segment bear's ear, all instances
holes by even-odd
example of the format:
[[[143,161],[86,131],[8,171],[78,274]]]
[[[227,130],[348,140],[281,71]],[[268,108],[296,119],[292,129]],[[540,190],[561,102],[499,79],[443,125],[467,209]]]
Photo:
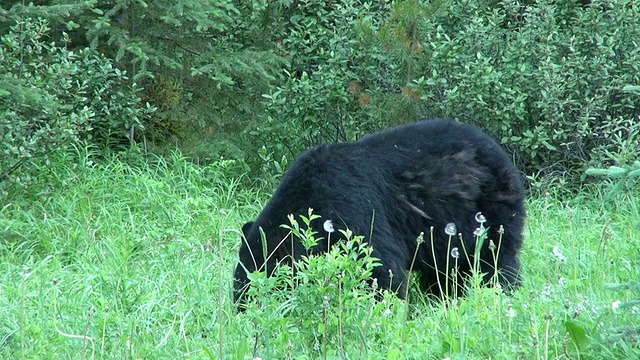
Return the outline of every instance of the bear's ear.
[[[242,226],[242,232],[245,239],[246,239],[249,232],[254,223],[255,222],[251,221],[246,223]]]

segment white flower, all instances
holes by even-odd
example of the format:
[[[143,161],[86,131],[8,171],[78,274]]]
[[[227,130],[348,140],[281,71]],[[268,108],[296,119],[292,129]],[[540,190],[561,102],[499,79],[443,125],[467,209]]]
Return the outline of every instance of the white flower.
[[[476,237],[480,237],[483,233],[483,228],[481,227],[479,227],[475,229],[473,233]]]
[[[556,260],[562,263],[564,263],[568,260],[567,259],[562,253],[560,250],[559,246],[555,246],[552,251],[553,254],[556,258]]]
[[[326,220],[323,224],[323,226],[324,230],[328,233],[333,233],[335,230],[334,226],[332,222],[332,220]]]
[[[456,235],[457,231],[456,225],[453,223],[448,223],[445,227],[445,233],[451,236],[452,236]]]
[[[562,277],[560,277],[558,281],[558,285],[560,286],[564,286],[568,283],[567,282],[566,278]]]
[[[611,307],[613,311],[616,311],[622,303],[622,301],[618,300],[613,302],[612,301]]]
[[[480,212],[479,212],[475,214],[475,219],[478,223],[482,224],[487,221],[486,220],[485,216]]]

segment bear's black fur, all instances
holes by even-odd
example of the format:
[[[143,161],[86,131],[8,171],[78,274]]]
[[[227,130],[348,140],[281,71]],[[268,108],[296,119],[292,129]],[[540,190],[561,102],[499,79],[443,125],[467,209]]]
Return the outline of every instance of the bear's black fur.
[[[486,220],[482,225],[489,230],[486,239],[478,251],[480,268],[487,283],[496,273],[494,266],[497,262],[498,280],[503,287],[512,288],[520,284],[518,254],[521,247],[525,214],[523,184],[509,157],[497,143],[475,127],[444,119],[435,119],[402,126],[369,135],[353,143],[321,145],[308,150],[293,163],[269,202],[256,220],[243,225],[244,240],[239,251],[239,263],[235,272],[234,297],[236,302],[241,300],[248,284],[247,271],[265,270],[270,274],[278,261],[297,258],[306,253],[298,238],[283,239],[290,233],[279,225],[289,224],[287,215],[307,215],[309,207],[323,219],[313,221],[311,227],[323,238],[312,253],[321,253],[327,250],[327,233],[323,227],[324,220],[330,219],[337,231],[332,234],[332,243],[339,234],[338,230],[349,228],[355,235],[362,235],[373,248],[373,256],[381,260],[382,266],[375,268],[373,275],[380,287],[395,291],[404,298],[411,263],[415,253],[419,234],[424,232],[424,241],[419,247],[413,269],[421,273],[421,287],[433,295],[441,295],[445,287],[445,265],[449,264],[449,276],[455,266],[462,284],[474,261],[476,240],[474,234],[483,215]],[[445,233],[445,226],[455,224],[454,236]],[[265,234],[267,249],[263,252],[260,228]],[[453,247],[460,256],[455,260]]]

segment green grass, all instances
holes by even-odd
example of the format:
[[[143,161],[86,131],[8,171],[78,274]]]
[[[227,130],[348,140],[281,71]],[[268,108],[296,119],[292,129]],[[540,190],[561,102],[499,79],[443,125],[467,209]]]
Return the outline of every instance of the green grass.
[[[640,280],[640,196],[622,193],[608,199],[604,186],[563,202],[552,194],[531,199],[523,255],[525,286],[509,297],[494,289],[474,288],[468,297],[448,302],[431,302],[414,289],[408,305],[391,296],[380,302],[363,293],[359,301],[335,306],[312,289],[297,294],[309,294],[309,298],[299,300],[306,317],[282,316],[286,306],[275,304],[237,315],[231,300],[231,280],[237,257],[240,225],[256,215],[270,194],[264,190],[247,190],[237,177],[242,169],[233,162],[220,161],[206,167],[195,167],[180,157],[144,162],[133,156],[133,167],[115,159],[92,162],[90,154],[83,151],[58,157],[53,163],[39,169],[39,182],[10,190],[0,208],[0,359],[129,359],[154,358],[237,359],[260,357],[267,359],[363,358],[380,359],[556,359],[560,358],[623,359],[640,357],[640,306],[624,308],[640,297],[634,290],[608,290],[604,284],[633,282]]]

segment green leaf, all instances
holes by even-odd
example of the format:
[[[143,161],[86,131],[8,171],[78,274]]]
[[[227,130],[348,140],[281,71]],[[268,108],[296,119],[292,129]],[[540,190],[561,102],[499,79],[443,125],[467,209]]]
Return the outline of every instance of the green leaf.
[[[565,329],[568,334],[571,341],[576,347],[578,350],[582,350],[586,348],[590,344],[590,340],[587,335],[587,331],[583,325],[574,320],[568,320],[564,322]]]

